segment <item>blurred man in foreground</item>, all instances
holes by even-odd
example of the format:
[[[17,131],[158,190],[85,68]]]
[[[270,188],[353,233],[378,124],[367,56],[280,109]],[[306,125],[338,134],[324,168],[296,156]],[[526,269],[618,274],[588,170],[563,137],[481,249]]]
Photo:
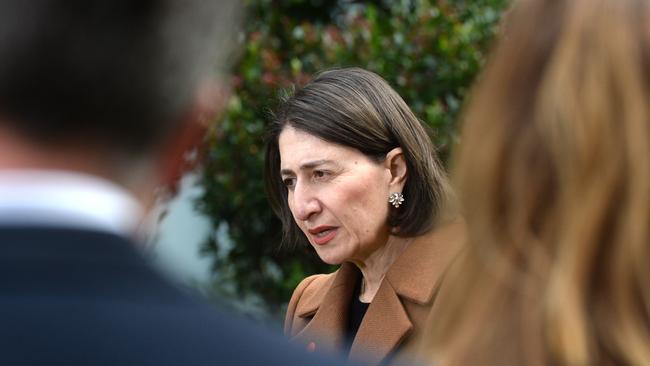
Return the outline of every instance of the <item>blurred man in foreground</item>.
[[[148,267],[130,238],[154,196],[149,192],[177,175],[186,149],[200,137],[201,121],[209,120],[214,109],[211,76],[216,55],[223,58],[226,38],[232,34],[232,9],[222,1],[155,1],[0,0],[0,358],[3,364],[165,365],[330,364],[290,350],[283,339],[275,338],[191,300],[164,281]]]

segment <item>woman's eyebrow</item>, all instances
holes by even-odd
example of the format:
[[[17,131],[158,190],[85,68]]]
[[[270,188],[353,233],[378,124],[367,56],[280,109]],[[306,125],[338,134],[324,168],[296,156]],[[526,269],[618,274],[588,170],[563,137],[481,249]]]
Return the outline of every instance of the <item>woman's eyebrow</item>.
[[[325,159],[319,159],[321,160],[317,160],[304,163],[300,166],[300,170],[307,170],[312,169],[318,166],[330,163],[333,163],[333,160]]]
[[[330,163],[334,163],[334,161],[333,160],[325,159],[319,159],[321,160],[316,160],[307,162],[302,164],[299,168],[299,170],[309,170],[314,168],[318,166]],[[283,169],[280,171],[281,175],[289,175],[294,173],[293,170],[289,169]]]

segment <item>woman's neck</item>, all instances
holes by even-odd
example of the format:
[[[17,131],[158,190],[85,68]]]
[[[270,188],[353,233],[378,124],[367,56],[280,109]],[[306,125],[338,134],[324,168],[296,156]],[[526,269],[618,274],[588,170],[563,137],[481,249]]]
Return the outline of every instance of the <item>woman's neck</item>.
[[[404,251],[408,246],[413,238],[403,238],[390,236],[386,244],[375,251],[363,260],[353,260],[352,262],[358,267],[362,274],[362,280],[359,301],[366,303],[370,303],[376,294],[386,274],[391,266],[395,261]]]

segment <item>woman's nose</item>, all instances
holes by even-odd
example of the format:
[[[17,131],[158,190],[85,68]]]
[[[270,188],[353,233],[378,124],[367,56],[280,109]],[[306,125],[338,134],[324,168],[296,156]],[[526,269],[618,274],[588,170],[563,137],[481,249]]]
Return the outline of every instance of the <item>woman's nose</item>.
[[[309,220],[312,216],[320,211],[320,203],[313,191],[305,185],[298,184],[294,187],[293,198],[293,209],[295,218],[302,221]]]

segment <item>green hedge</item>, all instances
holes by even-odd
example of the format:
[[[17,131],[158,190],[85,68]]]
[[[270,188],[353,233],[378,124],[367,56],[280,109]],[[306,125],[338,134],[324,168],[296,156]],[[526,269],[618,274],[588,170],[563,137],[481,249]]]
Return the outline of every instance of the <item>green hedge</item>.
[[[316,72],[334,67],[359,66],[380,74],[399,92],[419,117],[434,129],[434,142],[445,160],[450,148],[457,138],[455,122],[467,90],[477,74],[507,0],[349,2],[345,1],[256,0],[248,2],[243,47],[234,71],[233,94],[225,114],[209,136],[207,158],[201,169],[204,194],[197,202],[198,208],[210,218],[215,230],[205,241],[204,253],[214,259],[214,281],[210,290],[224,299],[258,299],[264,313],[278,320],[294,288],[301,279],[310,274],[333,270],[317,259],[310,248],[288,251],[280,249],[281,233],[280,223],[272,214],[263,191],[262,169],[265,127],[281,93],[285,93],[295,85],[302,85]]]

